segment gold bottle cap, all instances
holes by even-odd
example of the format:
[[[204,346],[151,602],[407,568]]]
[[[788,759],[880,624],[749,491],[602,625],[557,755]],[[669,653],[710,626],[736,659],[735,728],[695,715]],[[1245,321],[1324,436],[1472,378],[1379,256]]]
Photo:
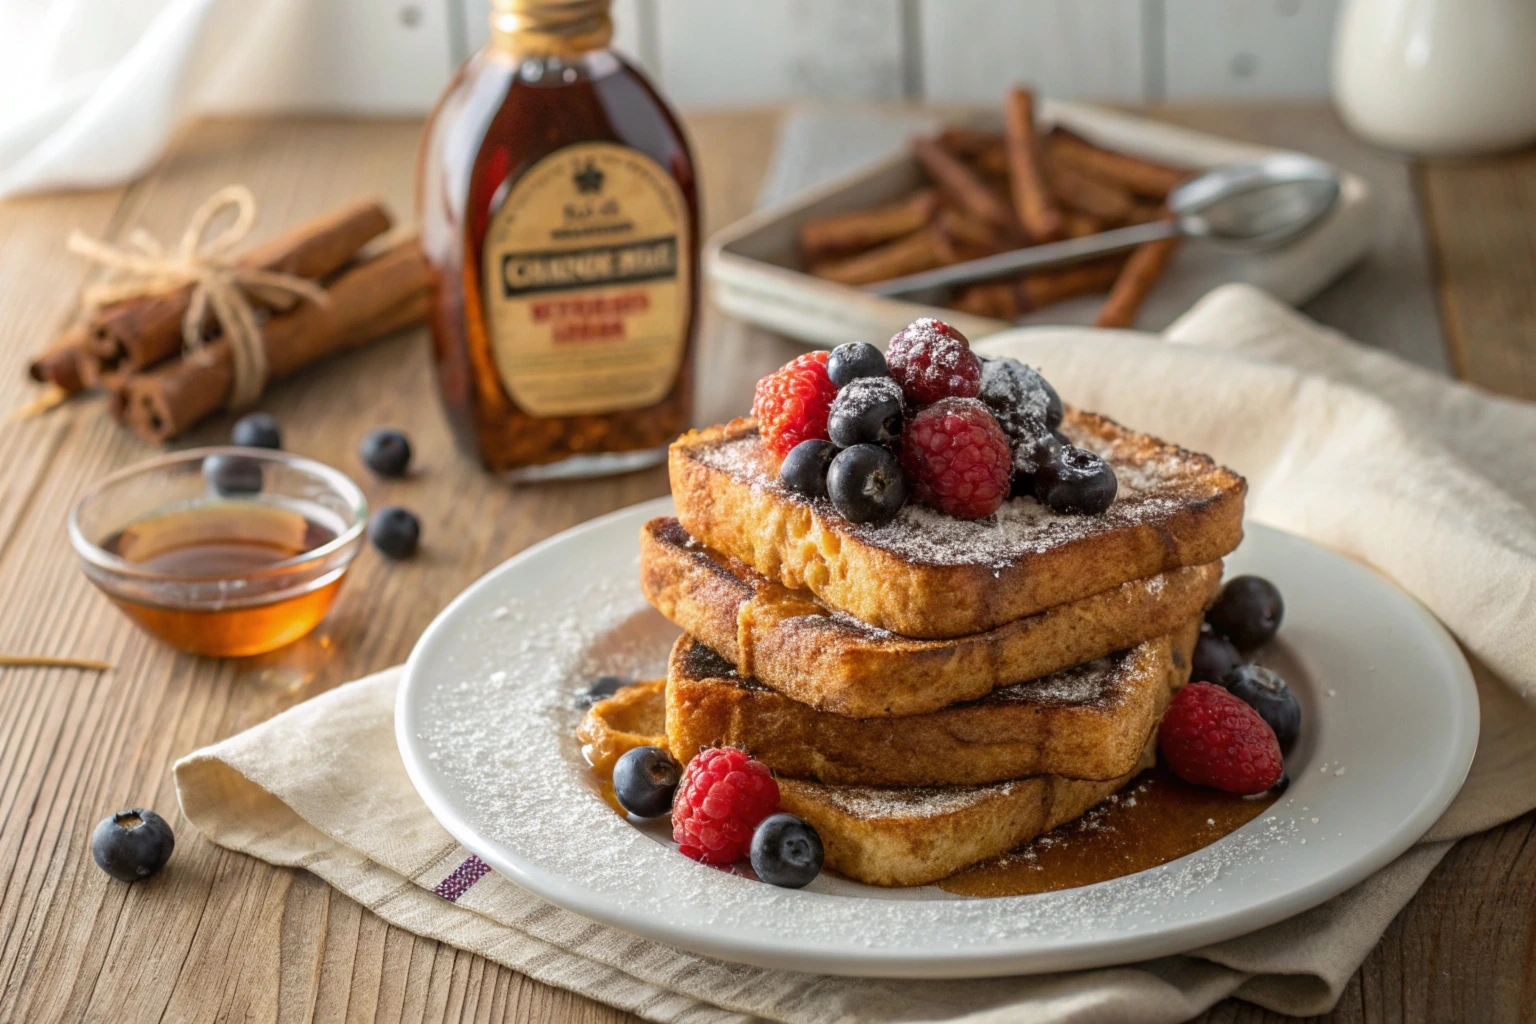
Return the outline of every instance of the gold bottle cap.
[[[495,45],[511,52],[530,55],[569,55],[606,47],[611,39],[610,0],[493,0],[490,21]]]

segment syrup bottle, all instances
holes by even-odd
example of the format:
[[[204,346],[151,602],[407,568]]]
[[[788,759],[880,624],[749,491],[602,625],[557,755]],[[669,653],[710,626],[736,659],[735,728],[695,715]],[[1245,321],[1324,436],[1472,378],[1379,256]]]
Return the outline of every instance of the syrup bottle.
[[[427,125],[418,161],[418,210],[421,244],[435,281],[430,326],[440,392],[459,443],[492,470],[518,481],[622,472],[661,462],[668,442],[687,427],[691,410],[692,358],[698,301],[698,213],[693,157],[673,113],[646,79],[607,46],[611,33],[607,0],[493,0],[491,41],[457,72]]]

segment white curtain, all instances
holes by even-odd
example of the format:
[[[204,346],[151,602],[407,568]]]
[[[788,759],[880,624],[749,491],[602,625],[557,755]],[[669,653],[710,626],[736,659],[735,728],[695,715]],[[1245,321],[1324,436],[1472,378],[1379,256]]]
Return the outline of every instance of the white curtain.
[[[104,186],[132,179],[152,165],[184,118],[199,110],[251,112],[334,111],[370,114],[421,113],[439,91],[451,67],[448,3],[443,0],[0,0],[0,196],[45,189]]]

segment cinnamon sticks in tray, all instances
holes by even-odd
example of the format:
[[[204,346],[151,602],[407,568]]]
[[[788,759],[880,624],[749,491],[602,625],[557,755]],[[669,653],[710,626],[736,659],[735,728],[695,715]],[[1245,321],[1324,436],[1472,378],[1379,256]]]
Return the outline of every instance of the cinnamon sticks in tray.
[[[421,323],[427,315],[429,274],[413,237],[389,243],[379,241],[394,223],[381,203],[370,200],[347,205],[230,258],[217,252],[177,250],[191,269],[168,286],[126,296],[93,309],[28,366],[30,375],[64,396],[95,387],[107,393],[112,414],[145,440],[167,442],[205,418],[324,357]],[[218,267],[226,285],[233,280],[248,313],[236,320],[255,329],[228,334],[228,292],[219,317],[195,273]],[[237,228],[247,225],[255,213],[248,191],[237,188],[220,192],[194,219],[194,235],[216,218],[204,215],[209,205],[237,206]],[[87,240],[80,251],[112,255],[110,247]],[[189,345],[186,332],[195,326],[198,345]],[[251,365],[260,370],[252,393]],[[118,290],[135,290],[131,280]]]
[[[1016,88],[1005,98],[1001,133],[957,126],[912,142],[912,153],[928,180],[929,185],[887,204],[806,221],[798,233],[802,260],[810,274],[857,287],[1019,247],[1088,235],[1165,216],[1162,204],[1171,190],[1190,172],[1105,148],[1060,126],[1042,134],[1037,123],[1033,93]],[[1011,320],[1055,302],[1086,294],[1109,292],[1097,322],[1104,326],[1129,326],[1172,257],[1177,242],[1155,242],[1126,253],[958,288],[947,303],[958,310]]]

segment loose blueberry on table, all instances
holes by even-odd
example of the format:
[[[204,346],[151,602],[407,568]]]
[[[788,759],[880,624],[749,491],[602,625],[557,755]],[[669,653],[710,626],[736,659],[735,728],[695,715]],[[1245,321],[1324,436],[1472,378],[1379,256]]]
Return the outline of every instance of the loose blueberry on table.
[[[369,432],[360,444],[360,456],[365,465],[378,476],[386,478],[396,478],[406,474],[412,455],[412,448],[405,434],[396,429],[382,428]]]
[[[368,526],[368,536],[376,548],[387,557],[398,560],[409,558],[419,547],[420,525],[418,518],[403,507],[391,506],[382,509],[373,517]]]
[[[153,810],[135,808],[118,812],[102,820],[93,832],[91,847],[93,859],[104,872],[121,881],[130,882],[141,880],[156,874],[170,860],[174,847],[174,834],[168,823]]]
[[[231,443],[238,446],[272,449],[282,449],[281,432],[276,420],[270,414],[258,412],[246,415],[236,421],[231,430]]]
[[[1072,446],[1057,429],[1065,416],[1059,394],[1037,371],[1011,358],[979,359],[962,333],[942,321],[924,317],[894,335],[884,355],[874,345],[860,342],[802,355],[758,382],[752,407],[764,446],[781,460],[779,476],[786,489],[810,499],[827,498],[850,523],[880,525],[895,516],[909,499],[959,518],[978,519],[994,514],[1009,497],[1034,496],[1059,514],[1096,514],[1110,507],[1119,486],[1111,467],[1095,454]]]
[[[240,455],[210,455],[203,460],[201,470],[207,486],[220,496],[229,496],[258,493],[262,490],[264,482],[263,468],[258,460]]]

